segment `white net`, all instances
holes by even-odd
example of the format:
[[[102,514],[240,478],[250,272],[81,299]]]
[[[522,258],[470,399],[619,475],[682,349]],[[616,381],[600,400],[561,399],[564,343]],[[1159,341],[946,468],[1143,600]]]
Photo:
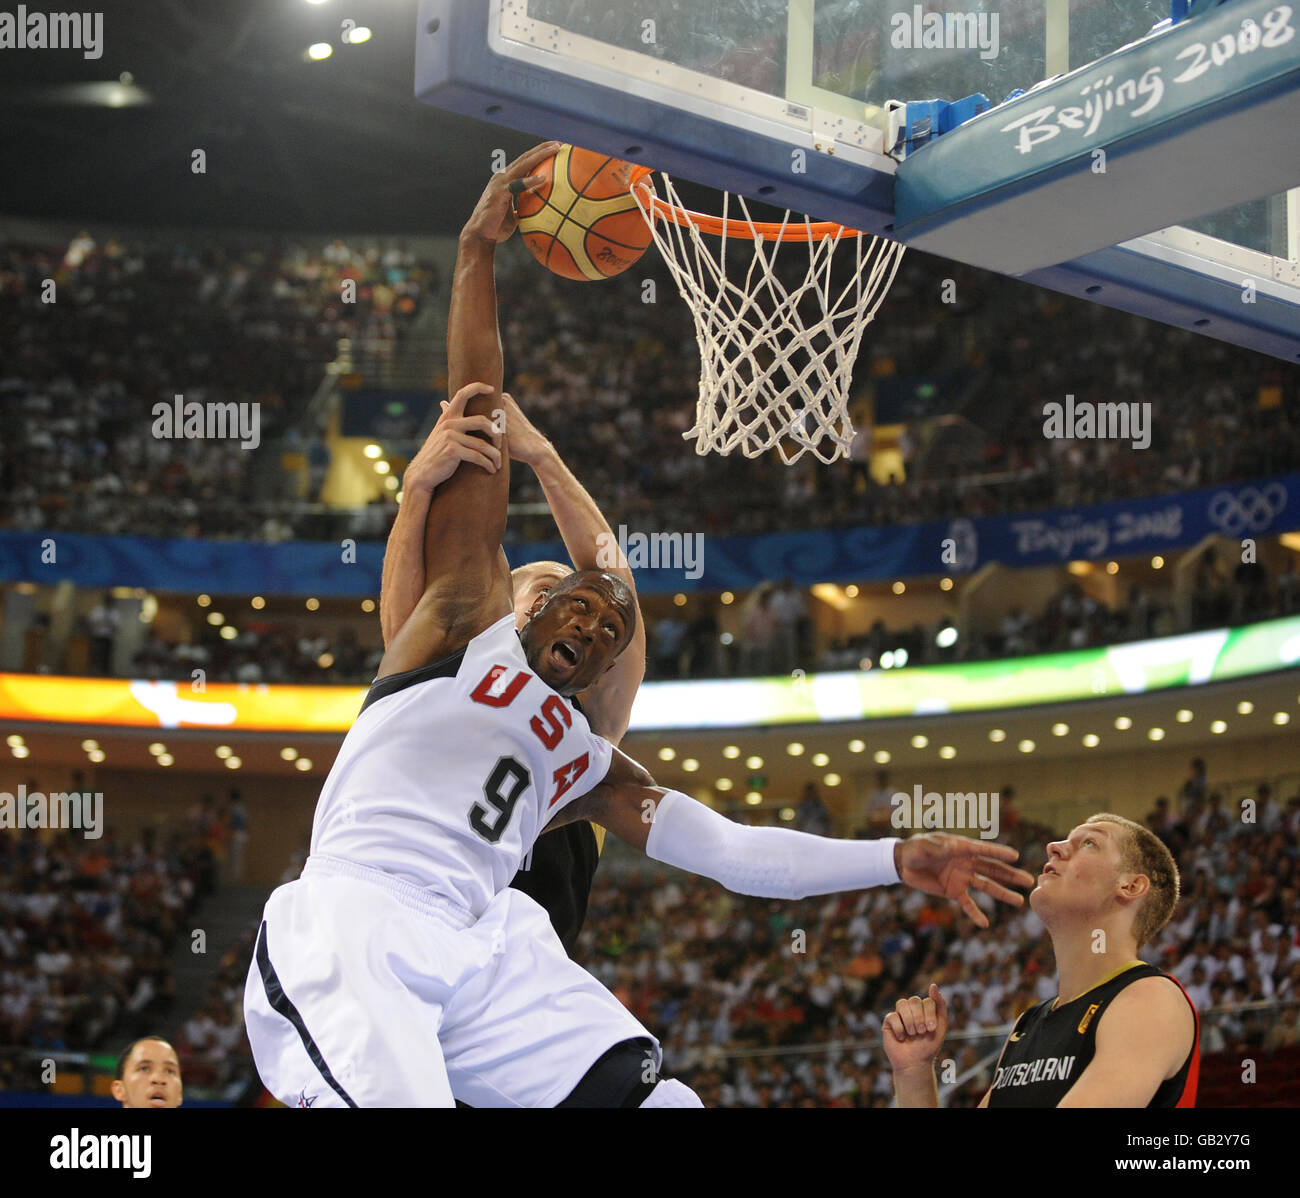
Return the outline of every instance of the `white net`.
[[[646,187],[632,190],[694,320],[702,363],[696,423],[684,436],[695,440],[696,453],[740,451],[751,459],[774,447],[787,465],[810,453],[826,463],[847,456],[854,433],[849,406],[853,366],[863,334],[891,285],[904,251],[899,243],[785,214],[782,222],[754,222],[743,197],[724,194],[721,222],[690,214],[689,223],[679,223],[666,214],[670,204],[682,221],[688,219],[671,179],[662,174],[663,198],[654,197]],[[834,255],[841,242],[853,243],[854,258]],[[728,216],[733,199],[742,216]]]

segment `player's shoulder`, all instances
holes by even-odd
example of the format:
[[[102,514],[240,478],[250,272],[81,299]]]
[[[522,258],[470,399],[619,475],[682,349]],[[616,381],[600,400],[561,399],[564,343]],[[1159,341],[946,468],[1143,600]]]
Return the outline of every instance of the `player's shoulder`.
[[[1161,970],[1136,978],[1117,992],[1107,1005],[1098,1029],[1098,1034],[1128,1033],[1146,1035],[1155,1027],[1174,1028],[1194,1034],[1195,1013],[1191,1000],[1177,981]]]

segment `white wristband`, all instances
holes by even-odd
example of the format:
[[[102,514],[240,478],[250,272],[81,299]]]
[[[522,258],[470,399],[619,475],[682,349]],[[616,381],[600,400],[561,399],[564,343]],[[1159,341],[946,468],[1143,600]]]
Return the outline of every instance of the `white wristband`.
[[[724,817],[682,792],[670,791],[658,802],[646,846],[647,857],[718,881],[733,892],[762,897],[795,898],[861,889],[900,882],[893,858],[898,838],[867,841],[852,841],[817,836],[788,829],[744,826]]]

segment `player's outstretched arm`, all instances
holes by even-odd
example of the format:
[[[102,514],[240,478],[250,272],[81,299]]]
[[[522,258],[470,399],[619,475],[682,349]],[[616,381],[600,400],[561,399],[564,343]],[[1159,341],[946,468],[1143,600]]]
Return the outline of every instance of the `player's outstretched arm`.
[[[916,996],[899,999],[894,1010],[882,1022],[882,1041],[893,1072],[896,1105],[901,1108],[939,1107],[937,1084],[934,1071],[934,1061],[943,1043],[948,1027],[948,1017],[946,1003],[937,985],[931,983],[927,998]]]
[[[503,459],[497,471],[459,470],[438,487],[437,502],[431,502],[424,529],[424,591],[412,615],[397,631],[380,665],[379,677],[415,668],[459,650],[483,630],[513,610],[513,596],[508,563],[501,546],[506,520],[509,485],[508,461]],[[463,417],[486,417],[499,427],[502,368],[494,271],[495,246],[515,232],[513,184],[535,185],[532,169],[557,149],[557,143],[546,143],[522,156],[490,181],[460,236],[448,324],[449,387]],[[508,429],[500,434],[499,452],[508,453]],[[471,430],[468,434],[492,445],[492,435]]]
[[[484,415],[468,416],[463,413],[468,394],[462,391],[451,402],[443,401],[440,417],[421,448],[406,469],[402,482],[402,501],[387,542],[381,580],[380,614],[383,643],[387,646],[415,609],[425,589],[424,544],[426,522],[434,491],[464,462],[491,475],[501,465],[501,442],[492,419]]]
[[[1006,904],[1019,907],[1025,899],[1009,886],[1032,887],[1034,878],[1009,864],[1019,856],[1012,847],[935,832],[902,840],[851,841],[818,836],[783,828],[750,827],[733,822],[687,795],[655,786],[646,769],[616,749],[607,776],[597,787],[562,811],[553,825],[584,817],[602,825],[612,834],[653,859],[710,878],[734,892],[762,897],[795,899],[899,882],[954,900],[979,928],[990,923],[969,892],[973,887]]]
[[[1096,1029],[1095,1056],[1060,1102],[1060,1107],[1146,1107],[1164,1081],[1175,1076],[1193,1047],[1195,1030],[1192,1008],[1175,982],[1155,976],[1138,980],[1123,989],[1107,1006]]]
[[[618,541],[593,498],[565,464],[552,444],[539,432],[508,394],[503,397],[512,460],[528,465],[535,472],[575,570],[604,570],[626,581],[636,601],[635,579],[619,549]],[[645,625],[638,606],[636,627],[630,641],[611,668],[581,695],[582,708],[593,731],[617,744],[627,730],[632,705],[645,673],[646,642]]]

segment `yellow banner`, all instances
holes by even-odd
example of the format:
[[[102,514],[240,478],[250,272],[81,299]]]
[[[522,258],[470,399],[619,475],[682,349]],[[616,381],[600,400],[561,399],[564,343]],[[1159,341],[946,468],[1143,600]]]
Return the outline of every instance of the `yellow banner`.
[[[193,691],[188,683],[10,674],[0,674],[0,721],[13,720],[158,728],[346,733],[359,712],[367,689],[363,687],[313,686],[270,686],[262,684],[209,683],[202,692]]]

